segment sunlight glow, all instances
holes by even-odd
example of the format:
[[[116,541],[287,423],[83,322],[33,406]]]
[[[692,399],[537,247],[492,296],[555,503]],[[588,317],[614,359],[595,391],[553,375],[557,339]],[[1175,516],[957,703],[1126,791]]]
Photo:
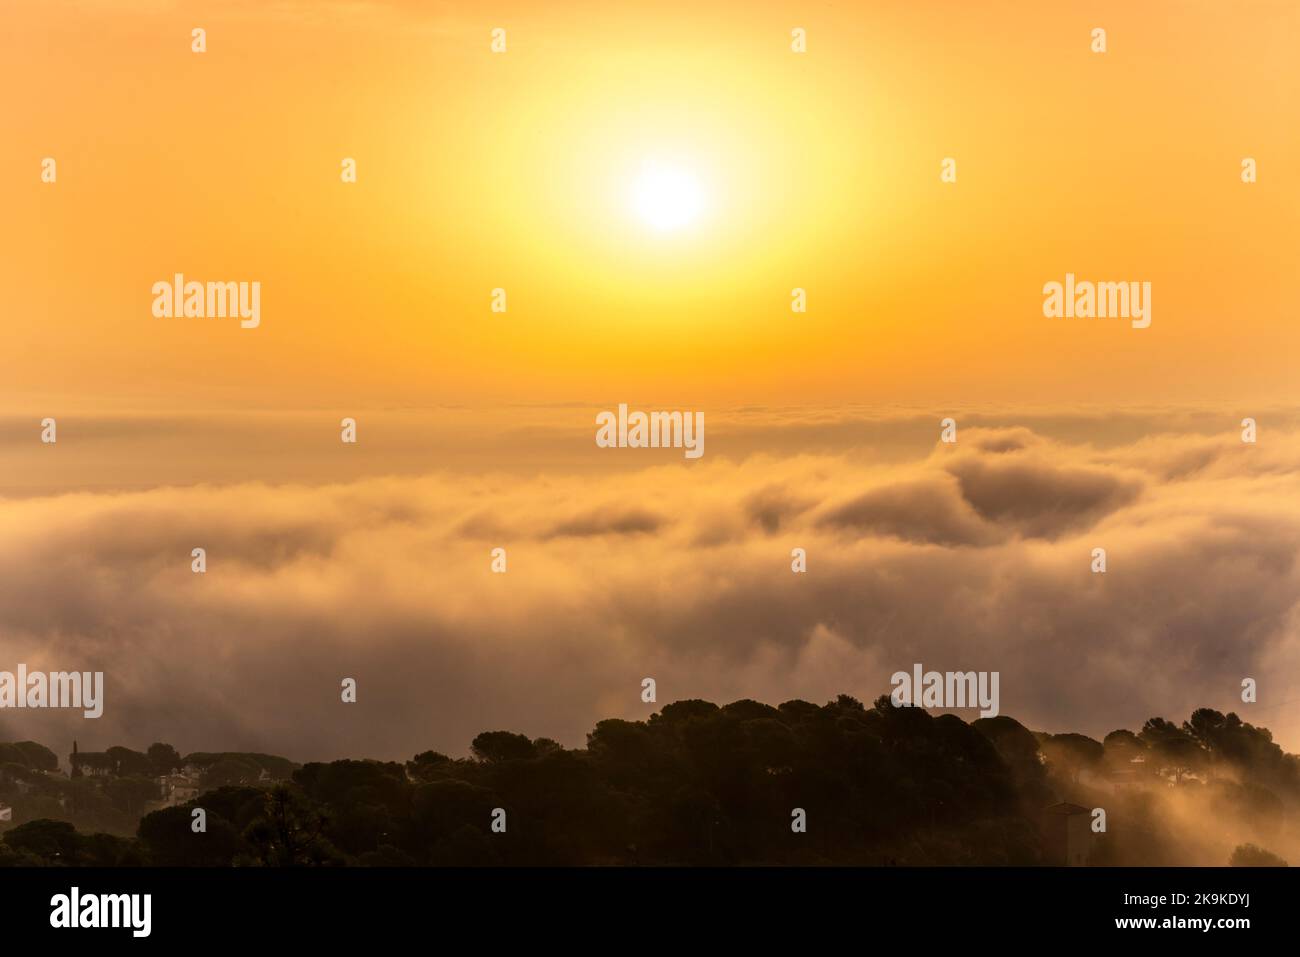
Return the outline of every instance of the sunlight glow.
[[[698,179],[690,172],[679,167],[646,164],[633,186],[631,196],[632,209],[641,220],[656,230],[663,232],[675,231],[695,221],[704,209],[704,191]]]

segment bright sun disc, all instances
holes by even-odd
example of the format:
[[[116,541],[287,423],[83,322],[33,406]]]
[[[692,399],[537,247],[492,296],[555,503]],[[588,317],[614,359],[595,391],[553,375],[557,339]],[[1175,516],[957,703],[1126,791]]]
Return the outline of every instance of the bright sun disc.
[[[654,166],[647,166],[635,182],[632,191],[632,206],[638,217],[656,230],[669,231],[681,228],[697,219],[703,208],[704,198],[700,182],[690,173],[679,168]]]

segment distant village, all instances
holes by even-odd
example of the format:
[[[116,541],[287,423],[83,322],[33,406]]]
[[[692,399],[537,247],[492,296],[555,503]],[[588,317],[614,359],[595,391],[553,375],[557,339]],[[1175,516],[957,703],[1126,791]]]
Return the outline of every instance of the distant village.
[[[289,778],[298,766],[284,758],[268,755],[236,752],[180,754],[169,745],[158,743],[143,752],[118,746],[102,751],[83,751],[75,740],[64,766],[53,751],[35,742],[0,743],[0,831],[25,821],[43,818],[68,821],[83,829],[92,829],[125,836],[134,834],[140,818],[152,812],[185,804],[206,790],[229,785],[265,786]]]

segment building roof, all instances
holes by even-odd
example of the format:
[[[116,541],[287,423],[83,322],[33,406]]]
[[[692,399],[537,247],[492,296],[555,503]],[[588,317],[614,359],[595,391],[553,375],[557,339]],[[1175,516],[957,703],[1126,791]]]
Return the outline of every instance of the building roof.
[[[1089,813],[1089,809],[1069,802],[1062,802],[1044,809],[1044,813],[1068,816],[1078,814],[1084,814]]]

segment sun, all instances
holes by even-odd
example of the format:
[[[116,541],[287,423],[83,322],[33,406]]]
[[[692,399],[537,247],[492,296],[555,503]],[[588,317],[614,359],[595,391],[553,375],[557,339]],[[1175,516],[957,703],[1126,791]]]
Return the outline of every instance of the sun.
[[[677,231],[695,222],[703,212],[705,205],[705,193],[700,181],[688,168],[647,162],[633,184],[631,191],[631,206],[637,217],[644,223],[659,232]]]

